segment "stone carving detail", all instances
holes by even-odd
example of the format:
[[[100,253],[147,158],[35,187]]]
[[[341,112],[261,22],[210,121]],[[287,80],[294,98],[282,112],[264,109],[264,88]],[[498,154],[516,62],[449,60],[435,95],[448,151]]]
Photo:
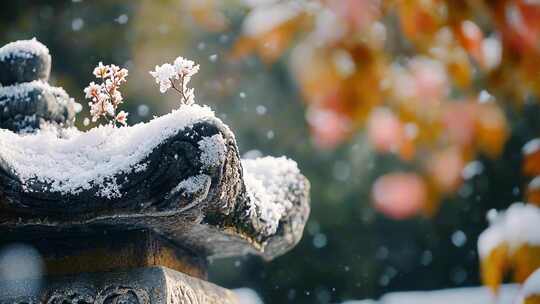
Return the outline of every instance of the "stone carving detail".
[[[149,296],[147,292],[142,289],[133,288],[129,287],[108,287],[100,292],[96,298],[94,304],[149,304],[150,302]]]
[[[40,304],[40,302],[34,298],[30,298],[28,299],[20,300],[16,300],[12,302],[4,302],[0,301],[0,304]]]
[[[184,282],[180,281],[177,281],[168,288],[168,296],[167,303],[170,304],[232,304],[237,303],[232,299],[231,295],[225,294],[219,294],[210,289],[207,289],[202,286],[198,286],[198,289],[196,290]]]
[[[105,288],[96,294],[96,293],[84,288],[71,288],[64,290],[55,290],[49,295],[45,299],[42,303],[51,304],[150,304],[150,299],[148,293],[144,290],[130,287],[118,286],[110,286]]]
[[[28,291],[25,287],[28,281],[20,280],[16,288],[7,291],[0,288],[0,304],[238,304],[238,299],[232,291],[225,289],[206,281],[163,267],[145,267],[119,272],[86,273],[78,276],[67,276],[63,277],[55,276],[48,277],[44,286],[39,290]]]
[[[93,304],[94,302],[93,292],[87,289],[83,288],[72,288],[65,290],[55,290],[49,295],[45,299],[42,303],[51,304]]]

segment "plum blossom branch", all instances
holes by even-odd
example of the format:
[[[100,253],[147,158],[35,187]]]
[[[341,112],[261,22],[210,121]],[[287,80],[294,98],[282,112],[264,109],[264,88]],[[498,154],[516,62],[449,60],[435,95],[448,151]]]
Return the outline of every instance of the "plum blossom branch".
[[[111,119],[115,126],[118,124],[125,126],[127,123],[127,119],[128,113],[123,110],[117,113],[116,112],[119,105],[123,102],[123,98],[119,90],[121,85],[127,81],[126,78],[128,75],[128,70],[120,67],[113,64],[109,65],[104,65],[101,61],[95,68],[93,73],[96,78],[103,81],[99,84],[92,82],[84,89],[85,97],[91,100],[89,103],[91,116],[94,123],[101,118],[107,119]]]
[[[194,89],[187,86],[192,76],[196,74],[199,70],[200,66],[196,65],[194,61],[188,60],[182,57],[177,57],[173,64],[167,63],[160,66],[156,66],[154,71],[149,72],[155,79],[156,83],[160,85],[160,92],[163,93],[167,92],[171,88],[180,94],[181,98],[181,104],[190,105],[194,103]]]

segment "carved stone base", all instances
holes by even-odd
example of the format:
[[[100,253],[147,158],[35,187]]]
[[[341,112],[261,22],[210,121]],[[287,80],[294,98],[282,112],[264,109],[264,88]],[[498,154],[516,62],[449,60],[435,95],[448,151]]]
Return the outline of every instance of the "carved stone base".
[[[160,304],[237,304],[237,300],[234,294],[228,290],[207,282],[164,267],[147,267],[118,272],[89,273],[62,277],[46,277],[41,280],[41,287],[36,290],[28,290],[29,286],[36,286],[35,280],[7,281],[0,281],[0,304],[24,303],[71,304]]]

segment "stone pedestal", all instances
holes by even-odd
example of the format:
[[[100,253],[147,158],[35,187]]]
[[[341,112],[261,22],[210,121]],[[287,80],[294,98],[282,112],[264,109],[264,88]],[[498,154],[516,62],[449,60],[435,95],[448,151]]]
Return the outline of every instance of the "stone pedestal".
[[[51,277],[44,277],[36,283],[36,279],[32,279],[9,282],[0,282],[0,304],[38,303],[57,304],[203,304],[237,304],[236,297],[231,291],[207,282],[164,267],[153,267],[137,268],[123,271],[79,274],[71,276]],[[36,290],[28,289],[28,286],[35,286],[42,285]]]

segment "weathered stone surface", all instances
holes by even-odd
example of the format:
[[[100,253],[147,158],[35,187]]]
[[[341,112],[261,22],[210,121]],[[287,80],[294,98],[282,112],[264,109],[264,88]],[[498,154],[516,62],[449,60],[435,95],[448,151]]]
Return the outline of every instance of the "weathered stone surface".
[[[77,150],[77,146],[99,141],[104,149],[114,144],[116,137],[104,137],[99,134],[116,134],[119,129],[105,127],[93,133],[58,128],[57,135],[33,134],[15,134],[23,129],[48,130],[50,125],[66,127],[71,125],[73,115],[73,100],[65,101],[63,94],[47,95],[41,81],[0,88],[0,128],[12,130],[0,130],[0,244],[16,240],[45,238],[55,234],[82,236],[111,231],[147,230],[204,258],[233,256],[253,253],[271,259],[288,251],[300,240],[309,212],[309,182],[297,169],[263,172],[261,179],[250,184],[240,158],[235,138],[230,129],[212,114],[201,117],[182,128],[174,128],[188,118],[181,116],[189,110],[184,108],[142,125],[124,128],[120,135],[133,139],[127,146],[138,146],[133,143],[141,138],[140,134],[152,137],[158,127],[168,130],[167,136],[128,168],[118,169],[105,177],[99,174],[89,177],[84,187],[59,191],[58,185],[65,181],[47,177],[48,172],[64,172],[68,161],[73,171],[73,177],[85,176],[88,166],[77,167],[78,162],[98,165],[108,161],[106,168],[114,167],[113,159],[119,162],[130,155],[113,154],[96,160],[93,150]],[[33,165],[28,158],[47,165],[47,169],[27,170]],[[204,146],[205,141],[216,138],[218,152]],[[60,152],[53,147],[64,144],[71,135],[71,145]],[[33,110],[40,123],[26,122]],[[34,151],[25,159],[18,158],[29,150]],[[265,193],[254,193],[253,186]],[[209,163],[213,153],[219,156]],[[35,149],[36,142],[44,147]],[[104,186],[114,186],[104,190]]]
[[[37,40],[33,39],[10,43],[0,48],[0,128],[7,129],[17,132],[30,132],[38,129],[45,125],[58,125],[64,127],[72,126],[75,118],[75,103],[63,89],[51,86],[47,83],[51,68],[51,57],[47,48]]]
[[[30,82],[36,80],[48,81],[51,68],[51,58],[46,47],[34,39],[34,40],[21,41],[8,44],[0,49],[0,85],[7,86],[17,83]]]
[[[223,124],[216,120],[198,123],[174,135],[153,150],[140,164],[144,169],[127,173],[120,172],[111,179],[117,180],[120,197],[99,197],[99,184],[75,194],[67,194],[51,191],[50,185],[39,180],[32,180],[25,183],[12,171],[9,163],[0,163],[0,243],[7,235],[11,238],[31,234],[45,236],[60,230],[71,234],[108,229],[149,229],[204,256],[217,257],[240,255],[251,253],[259,254],[269,259],[282,254],[290,249],[300,240],[309,212],[309,183],[300,173],[286,185],[284,191],[289,191],[293,200],[290,208],[282,216],[276,230],[271,233],[265,230],[256,214],[248,212],[252,202],[242,179],[242,168],[234,136]],[[197,142],[219,133],[224,139],[226,150],[225,158],[214,166],[205,166],[201,159],[202,151]],[[191,177],[202,174],[210,177],[205,187],[196,192],[174,191],[180,183]]]
[[[237,304],[237,299],[232,292],[215,285],[163,267],[135,268],[128,271],[103,273],[81,274],[76,276],[58,277],[46,277],[41,280],[41,287],[37,290],[29,290],[27,286],[36,286],[27,280],[22,280],[15,282],[0,282],[0,304],[34,303],[41,304],[146,304]]]
[[[7,129],[17,132],[27,132],[35,130],[46,124],[54,124],[64,126],[72,126],[75,118],[75,104],[63,89],[59,88],[51,87],[48,84],[38,81],[16,84],[10,86],[0,87],[0,128]]]

